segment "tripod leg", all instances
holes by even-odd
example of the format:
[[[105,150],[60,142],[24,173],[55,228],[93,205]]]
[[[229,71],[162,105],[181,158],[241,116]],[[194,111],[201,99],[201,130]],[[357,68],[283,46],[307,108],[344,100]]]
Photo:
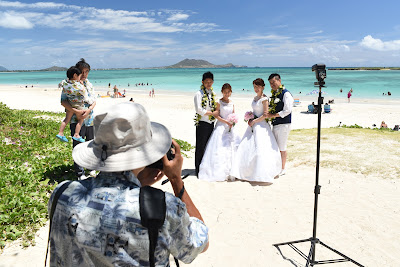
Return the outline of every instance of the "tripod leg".
[[[314,252],[315,244],[315,243],[311,241],[311,245],[310,250],[308,255],[307,260],[305,267],[309,267],[311,263],[311,266],[313,266],[313,263],[311,259]]]
[[[348,261],[349,261],[361,267],[365,267],[364,266],[357,262],[345,255],[333,248],[320,241],[319,243],[325,247],[336,253],[341,256]]]
[[[311,241],[311,238],[309,238],[307,239],[299,240],[287,242],[275,244],[272,245],[276,247],[278,246],[292,244],[300,243],[305,242]]]

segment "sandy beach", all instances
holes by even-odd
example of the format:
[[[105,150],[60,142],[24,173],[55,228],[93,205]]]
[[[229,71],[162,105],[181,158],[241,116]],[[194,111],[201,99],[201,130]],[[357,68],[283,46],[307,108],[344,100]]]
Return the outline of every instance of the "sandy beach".
[[[272,244],[301,239],[306,239],[312,236],[315,172],[315,167],[296,164],[288,149],[287,175],[280,177],[272,186],[261,186],[239,181],[210,183],[198,180],[195,176],[189,176],[185,181],[186,188],[210,229],[210,249],[198,257],[190,266],[304,266],[306,261],[287,245],[278,250]],[[399,266],[400,256],[400,186],[399,179],[344,171],[337,168],[320,168],[320,183],[322,187],[319,204],[317,236],[325,243],[366,266]],[[160,94],[156,93],[156,97],[151,98],[146,94],[127,94],[127,98],[98,98],[95,113],[99,114],[105,112],[114,104],[127,101],[131,98],[145,107],[151,120],[164,124],[171,132],[172,136],[195,144],[195,137],[193,97],[194,93]],[[374,124],[379,125],[384,120],[391,129],[400,122],[400,100],[351,99],[351,104],[344,95],[343,99],[335,99],[331,113],[322,115],[322,128],[328,128],[343,124],[370,127]],[[60,90],[41,86],[27,89],[16,86],[0,85],[0,101],[11,108],[63,112],[64,108],[59,104]],[[0,267],[18,266],[43,266],[48,232],[48,227],[43,227],[37,234],[36,245],[23,250],[18,241],[8,245],[0,256]],[[317,115],[307,113],[307,105],[317,101],[317,96],[294,96],[300,99],[300,105],[293,108],[292,129],[308,129],[317,127]],[[231,98],[235,104],[235,109],[240,118],[251,108],[252,97],[235,97],[234,94]],[[334,259],[339,257],[318,244],[316,254],[317,260]],[[194,152],[190,152],[184,160],[183,171],[194,170]],[[239,133],[244,133],[247,126],[243,121],[236,124]],[[308,242],[298,246],[307,255],[310,246]],[[171,186],[158,184],[155,186],[171,192]],[[366,159],[372,155],[361,151],[356,151]],[[338,266],[356,266],[349,262],[336,264]],[[103,96],[107,92],[97,92]],[[219,98],[222,93],[216,92]],[[54,135],[59,131],[55,128]],[[385,153],[383,148],[379,153]]]

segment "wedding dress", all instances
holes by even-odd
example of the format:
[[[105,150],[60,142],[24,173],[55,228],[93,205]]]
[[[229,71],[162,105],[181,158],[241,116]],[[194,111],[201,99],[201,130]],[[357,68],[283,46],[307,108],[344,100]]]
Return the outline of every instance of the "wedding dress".
[[[240,137],[236,132],[233,126],[229,132],[229,126],[223,122],[217,121],[213,132],[209,140],[200,166],[198,178],[202,180],[211,181],[223,181],[228,180],[235,152],[240,142]],[[228,115],[232,113],[234,106],[232,102],[228,103],[219,100],[220,108],[220,115],[223,119],[227,119]]]
[[[280,173],[282,165],[280,152],[276,141],[269,124],[264,119],[251,127],[249,126],[246,131],[237,150],[231,171],[231,176],[242,180],[274,183],[274,177]],[[253,100],[252,105],[254,115],[260,117],[263,113],[263,101],[268,100],[268,97],[263,97],[258,100]]]

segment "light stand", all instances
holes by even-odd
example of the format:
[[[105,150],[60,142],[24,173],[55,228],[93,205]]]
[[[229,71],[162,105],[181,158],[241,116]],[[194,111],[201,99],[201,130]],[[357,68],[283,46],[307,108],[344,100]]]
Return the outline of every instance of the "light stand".
[[[312,70],[321,71],[321,73],[316,73],[317,75],[318,82],[315,82],[315,85],[319,85],[318,108],[318,121],[317,144],[317,149],[316,172],[316,178],[314,192],[315,197],[314,202],[313,236],[311,238],[300,240],[281,243],[276,244],[272,245],[279,249],[278,246],[287,245],[293,249],[305,259],[307,260],[305,267],[321,264],[336,263],[341,262],[345,262],[349,261],[359,266],[364,267],[364,266],[345,255],[331,247],[327,245],[318,239],[316,235],[317,222],[318,202],[318,196],[320,193],[319,177],[320,145],[321,121],[321,113],[322,109],[323,99],[321,95],[321,88],[324,87],[325,82],[323,80],[326,76],[325,65],[317,64],[312,67]],[[320,244],[325,247],[334,252],[342,257],[338,259],[316,261],[315,258],[316,244]],[[308,255],[305,254],[297,248],[294,244],[301,243],[305,242],[311,242],[311,246]],[[323,72],[321,70],[323,65]]]

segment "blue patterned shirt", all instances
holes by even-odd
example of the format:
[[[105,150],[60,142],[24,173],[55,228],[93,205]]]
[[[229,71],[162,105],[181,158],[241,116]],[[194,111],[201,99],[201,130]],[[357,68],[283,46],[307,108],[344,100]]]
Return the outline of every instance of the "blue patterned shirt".
[[[95,178],[72,182],[59,198],[53,217],[50,241],[50,266],[72,266],[76,267],[89,266],[149,266],[149,241],[147,228],[143,227],[140,222],[139,201],[140,182],[131,172],[117,173],[110,173],[102,172]],[[169,255],[171,254],[185,263],[190,263],[203,251],[208,241],[208,229],[202,221],[188,215],[185,204],[170,193],[166,193],[166,205],[167,209],[165,221],[159,233],[155,254],[155,260],[156,266],[169,266]],[[53,193],[48,204],[49,212],[54,197],[54,193],[64,182],[59,184]]]

